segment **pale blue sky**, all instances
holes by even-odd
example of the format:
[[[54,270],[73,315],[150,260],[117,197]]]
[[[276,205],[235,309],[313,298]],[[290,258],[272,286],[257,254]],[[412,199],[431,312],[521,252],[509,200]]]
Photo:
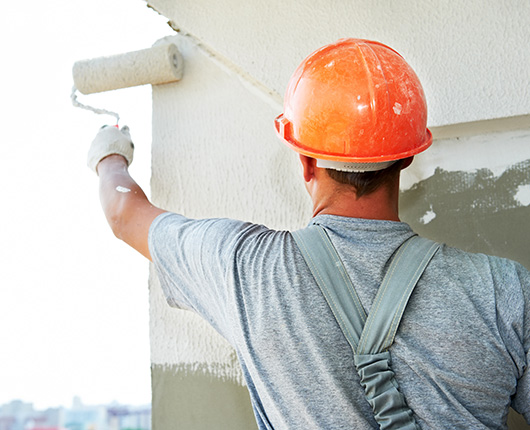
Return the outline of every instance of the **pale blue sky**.
[[[2,117],[3,139],[0,145],[0,181],[3,186],[0,219],[2,245],[0,251],[0,404],[16,399],[32,402],[39,408],[69,404],[75,394],[88,404],[116,401],[137,404],[150,402],[150,370],[148,328],[148,262],[113,237],[100,209],[97,191],[97,178],[86,166],[86,155],[90,142],[100,126],[113,120],[71,106],[70,99],[72,83],[71,66],[78,60],[148,48],[159,38],[173,34],[165,19],[146,7],[144,0],[62,0],[51,2],[32,0],[23,3],[9,2],[4,4],[0,16],[2,43]],[[129,124],[137,149],[131,171],[147,191],[149,185],[151,126],[151,88],[147,86],[110,92],[102,95],[78,96],[81,102],[118,111],[122,118],[121,124]]]

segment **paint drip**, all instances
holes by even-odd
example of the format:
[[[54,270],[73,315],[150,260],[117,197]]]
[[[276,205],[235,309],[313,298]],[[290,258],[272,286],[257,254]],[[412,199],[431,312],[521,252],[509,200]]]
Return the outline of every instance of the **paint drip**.
[[[117,186],[116,188],[116,192],[117,191],[121,193],[127,193],[131,192],[131,189],[125,187],[119,186]]]

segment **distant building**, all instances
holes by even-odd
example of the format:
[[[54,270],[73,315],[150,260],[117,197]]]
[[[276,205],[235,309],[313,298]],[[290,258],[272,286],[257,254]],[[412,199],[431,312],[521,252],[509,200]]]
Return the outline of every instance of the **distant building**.
[[[25,430],[27,424],[35,414],[35,411],[32,403],[26,403],[20,400],[14,400],[9,403],[0,406],[0,430]]]
[[[51,408],[44,410],[35,410],[32,403],[26,403],[20,400],[16,400],[4,405],[0,405],[0,430],[151,430],[151,405],[141,406],[129,406],[117,404],[107,405],[84,405],[76,396],[70,408]]]
[[[108,414],[109,430],[138,430],[151,429],[151,410],[150,406],[138,407],[117,406],[108,408]]]
[[[72,407],[65,410],[64,427],[69,430],[108,430],[107,410],[106,406],[94,406],[84,405],[78,397],[75,397],[72,403]]]

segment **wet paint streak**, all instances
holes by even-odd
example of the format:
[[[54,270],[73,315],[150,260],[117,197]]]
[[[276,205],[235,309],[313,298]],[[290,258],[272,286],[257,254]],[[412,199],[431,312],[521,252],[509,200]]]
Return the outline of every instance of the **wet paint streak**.
[[[434,175],[415,184],[412,188],[401,193],[400,211],[402,220],[409,223],[416,232],[432,239],[473,252],[481,252],[511,258],[530,268],[530,255],[526,246],[530,238],[530,164],[530,159],[509,167],[498,177],[490,169],[481,169],[474,172],[448,172],[442,169],[436,169]]]

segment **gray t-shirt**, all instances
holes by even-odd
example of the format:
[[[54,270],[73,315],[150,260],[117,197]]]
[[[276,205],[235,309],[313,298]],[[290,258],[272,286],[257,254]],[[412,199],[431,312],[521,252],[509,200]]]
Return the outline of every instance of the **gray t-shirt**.
[[[154,221],[150,229],[149,248],[169,305],[195,310],[233,345],[241,362],[260,429],[378,429],[354,368],[352,352],[289,232],[271,230],[263,226],[226,219],[191,220],[176,214],[164,213]],[[391,350],[394,371],[401,390],[421,427],[425,429],[467,429],[506,428],[506,417],[510,405],[530,420],[530,273],[520,265],[512,261],[442,246],[425,271],[410,300]],[[414,232],[405,223],[321,215],[310,221],[325,227],[348,271],[364,307],[368,313],[392,253]]]

